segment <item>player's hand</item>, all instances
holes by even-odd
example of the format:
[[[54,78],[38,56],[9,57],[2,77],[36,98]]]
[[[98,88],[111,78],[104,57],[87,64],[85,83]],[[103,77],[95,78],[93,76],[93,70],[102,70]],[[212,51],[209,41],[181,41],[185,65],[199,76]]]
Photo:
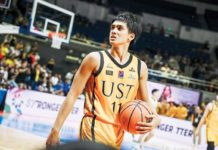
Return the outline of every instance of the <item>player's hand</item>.
[[[149,132],[154,129],[157,125],[156,125],[154,120],[156,116],[157,115],[149,115],[144,118],[146,118],[146,122],[139,122],[136,124],[136,128],[137,134],[144,134]]]
[[[50,133],[47,139],[46,144],[46,148],[48,148],[52,146],[54,146],[60,144],[59,133],[58,131],[53,128]]]

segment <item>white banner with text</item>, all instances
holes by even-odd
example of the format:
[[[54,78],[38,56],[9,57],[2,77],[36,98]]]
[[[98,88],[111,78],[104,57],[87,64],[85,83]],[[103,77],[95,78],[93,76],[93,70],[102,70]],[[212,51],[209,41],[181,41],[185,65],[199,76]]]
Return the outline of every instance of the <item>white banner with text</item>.
[[[14,88],[15,89],[8,90],[6,98],[6,106],[4,110],[5,113],[10,113],[16,115],[33,117],[34,118],[51,120],[55,120],[55,119],[60,108],[65,98],[64,96],[53,95],[51,94],[45,93],[29,90],[25,90]],[[72,110],[70,114],[67,119],[67,121],[75,121],[79,122],[81,119],[83,115],[84,97],[83,95],[80,95],[76,101]]]

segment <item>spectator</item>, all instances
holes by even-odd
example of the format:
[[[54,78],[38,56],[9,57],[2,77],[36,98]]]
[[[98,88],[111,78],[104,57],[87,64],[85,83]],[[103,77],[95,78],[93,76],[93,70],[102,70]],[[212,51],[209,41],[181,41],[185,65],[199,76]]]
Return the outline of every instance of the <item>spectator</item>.
[[[1,51],[0,52],[3,57],[5,57],[9,52],[9,46],[10,46],[8,42],[5,42],[1,44],[1,50],[0,48]]]
[[[65,78],[65,80],[63,84],[63,92],[65,96],[66,96],[70,89],[71,85],[71,79],[67,78]]]
[[[29,55],[28,54],[28,59],[27,59],[29,63],[33,65],[33,64],[37,63],[37,59],[36,52],[35,51],[31,51]]]
[[[48,60],[47,67],[50,71],[53,71],[54,69],[55,63],[56,65],[54,58],[51,58]]]
[[[72,80],[75,73],[75,70],[77,69],[75,69],[69,72],[65,75],[65,79],[67,79]]]
[[[166,73],[170,73],[170,69],[171,70],[167,63],[166,63],[159,69],[163,72]]]
[[[176,117],[177,109],[177,108],[174,102],[173,101],[169,101],[169,107],[166,114],[169,118],[170,117],[175,118]]]
[[[159,96],[160,96],[159,91],[158,89],[154,89],[151,91],[152,95],[151,100],[152,98],[151,102],[152,106],[156,109],[157,107]]]
[[[179,66],[178,59],[175,59],[179,57],[171,56],[170,56],[170,58],[168,62],[170,68],[171,68],[178,71],[180,70]]]
[[[202,111],[199,106],[196,106],[195,109],[194,113],[192,115],[192,121],[193,131],[194,135],[193,133],[193,143],[196,147],[196,145],[200,145],[201,143],[201,136],[200,131],[198,136],[196,135],[195,132],[196,134],[196,129],[201,119],[203,114],[202,115]],[[198,141],[196,141],[196,140],[197,136],[198,138]]]
[[[26,79],[28,65],[27,61],[23,61],[21,65],[18,69],[18,73],[15,81],[17,81],[15,82],[19,84],[20,83],[25,83],[25,77]]]
[[[160,53],[160,51],[158,51],[156,55],[154,57],[154,63],[153,61],[154,65],[159,64],[157,65],[162,65],[163,64],[162,59],[163,58]]]
[[[169,106],[168,102],[164,101],[160,102],[159,100],[157,107],[158,112],[157,110],[158,114],[166,116],[168,108],[169,108]]]
[[[32,80],[31,86],[33,90],[36,90],[38,85],[39,79],[40,81],[40,76],[41,72],[40,65],[38,64],[34,64],[36,65],[33,65],[31,72],[31,82]]]
[[[188,115],[188,110],[182,102],[181,102],[177,108],[177,112],[175,116],[175,118],[185,120]]]
[[[198,64],[197,64],[193,72],[192,77],[194,78],[198,78],[199,80],[201,71],[201,66]]]
[[[50,82],[51,82],[53,86],[57,85],[59,81],[58,74],[56,73],[55,75],[51,77]]]
[[[15,74],[14,77],[13,75],[10,79],[9,77],[8,83],[8,87],[6,87],[10,89],[14,88],[18,88],[18,85],[15,80],[16,78]]]

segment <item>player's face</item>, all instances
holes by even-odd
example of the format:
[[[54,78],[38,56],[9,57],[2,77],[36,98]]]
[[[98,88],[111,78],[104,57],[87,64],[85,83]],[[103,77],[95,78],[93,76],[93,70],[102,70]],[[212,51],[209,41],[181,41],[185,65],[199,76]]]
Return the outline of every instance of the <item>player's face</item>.
[[[109,38],[110,44],[115,46],[124,44],[129,43],[133,40],[135,36],[134,33],[129,33],[129,31],[127,27],[127,24],[125,22],[119,21],[114,21],[111,26],[110,32],[110,36]]]
[[[199,113],[200,113],[200,107],[197,106],[196,108],[196,112]]]
[[[160,96],[160,92],[158,91],[157,91],[153,93],[156,98],[158,98]]]

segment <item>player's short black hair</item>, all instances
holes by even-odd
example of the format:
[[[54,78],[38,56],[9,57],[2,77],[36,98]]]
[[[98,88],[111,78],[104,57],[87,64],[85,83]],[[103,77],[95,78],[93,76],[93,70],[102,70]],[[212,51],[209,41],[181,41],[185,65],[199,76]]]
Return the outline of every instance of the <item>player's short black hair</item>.
[[[122,21],[127,23],[127,27],[130,33],[134,33],[135,34],[135,38],[131,42],[130,44],[135,44],[138,39],[139,38],[142,31],[142,27],[140,18],[133,14],[134,13],[126,12],[122,12],[120,13],[113,19],[112,24],[115,21]]]
[[[160,90],[156,89],[153,89],[151,92],[152,94]]]

